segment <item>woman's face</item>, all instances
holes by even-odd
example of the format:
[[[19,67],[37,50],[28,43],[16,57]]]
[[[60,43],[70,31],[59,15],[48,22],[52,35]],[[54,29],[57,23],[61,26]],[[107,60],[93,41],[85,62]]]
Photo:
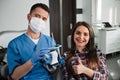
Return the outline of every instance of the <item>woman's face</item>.
[[[89,31],[86,27],[81,25],[82,26],[77,27],[74,33],[74,41],[77,49],[78,48],[83,48],[81,49],[85,48],[85,47],[89,41],[90,35],[89,36]]]

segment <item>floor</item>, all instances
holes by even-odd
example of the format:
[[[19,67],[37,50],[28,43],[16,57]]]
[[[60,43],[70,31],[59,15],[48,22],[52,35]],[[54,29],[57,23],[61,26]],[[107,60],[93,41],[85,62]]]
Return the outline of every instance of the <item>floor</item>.
[[[106,59],[107,59],[106,63],[107,63],[110,74],[108,80],[120,80],[120,52],[116,52],[118,53],[114,53],[106,55]]]

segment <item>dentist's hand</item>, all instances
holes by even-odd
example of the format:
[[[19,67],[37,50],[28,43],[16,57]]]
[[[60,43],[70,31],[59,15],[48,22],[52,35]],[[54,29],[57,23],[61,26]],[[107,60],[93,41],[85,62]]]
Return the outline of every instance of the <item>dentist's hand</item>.
[[[34,53],[33,54],[31,58],[31,61],[34,66],[39,60],[40,63],[40,60],[44,59],[45,54],[49,54],[50,50],[51,49],[42,49],[38,51],[37,51]]]
[[[46,54],[42,57],[44,57],[41,61],[41,63],[48,64],[50,64],[52,59],[52,55],[50,53],[50,52]]]

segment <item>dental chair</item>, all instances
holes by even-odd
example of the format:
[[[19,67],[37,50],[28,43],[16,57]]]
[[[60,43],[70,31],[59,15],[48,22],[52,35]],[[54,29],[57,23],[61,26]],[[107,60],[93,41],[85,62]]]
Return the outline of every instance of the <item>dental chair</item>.
[[[1,66],[0,71],[0,80],[8,80],[9,78],[8,68],[8,64],[4,64],[6,65]]]
[[[2,48],[4,47],[0,46],[0,80],[8,80],[8,65],[6,61],[4,61],[6,56],[6,52],[7,48]]]

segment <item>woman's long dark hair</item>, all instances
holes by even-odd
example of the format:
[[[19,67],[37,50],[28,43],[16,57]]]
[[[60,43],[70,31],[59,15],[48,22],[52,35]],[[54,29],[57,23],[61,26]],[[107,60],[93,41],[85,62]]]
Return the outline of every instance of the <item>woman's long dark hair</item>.
[[[88,67],[92,69],[94,69],[99,66],[99,60],[96,53],[97,52],[95,47],[94,40],[94,32],[91,26],[87,23],[83,21],[84,22],[77,22],[73,29],[71,37],[71,48],[68,59],[67,58],[68,64],[67,62],[68,70],[69,73],[70,69],[69,71],[70,67],[69,69],[70,65],[70,59],[74,56],[76,48],[76,46],[74,40],[74,34],[77,28],[81,26],[85,26],[89,31],[89,34],[90,38],[88,44],[86,46],[86,50],[87,48],[88,52],[86,56],[86,57],[88,60]]]

